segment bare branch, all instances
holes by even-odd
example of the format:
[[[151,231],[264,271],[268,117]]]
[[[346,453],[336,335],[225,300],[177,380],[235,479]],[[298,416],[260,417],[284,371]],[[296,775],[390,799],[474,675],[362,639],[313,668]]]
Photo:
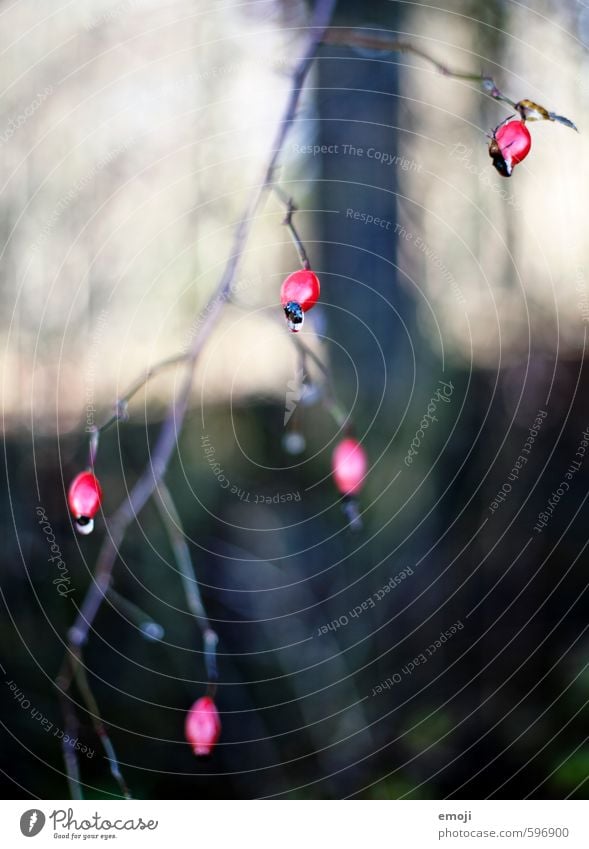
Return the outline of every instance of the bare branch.
[[[293,221],[293,216],[297,209],[292,198],[285,193],[276,183],[272,188],[281,201],[285,208],[285,217],[282,224],[287,227],[294,245],[297,250],[301,264],[303,268],[309,270],[311,267],[306,250]]]
[[[302,89],[307,75],[335,8],[336,0],[317,0],[310,26],[308,40],[302,56],[293,73],[291,86],[286,105],[270,150],[270,157],[262,176],[235,228],[232,247],[223,273],[205,311],[206,316],[186,355],[186,371],[178,393],[171,405],[162,426],[150,461],[131,491],[107,523],[106,535],[99,553],[93,579],[75,621],[68,634],[71,649],[78,649],[81,658],[81,648],[87,640],[91,626],[110,586],[112,573],[120,548],[128,528],[161,482],[176,446],[188,407],[194,372],[198,357],[218,320],[232,283],[256,214],[266,193],[273,183],[276,167],[289,131],[295,119]],[[66,698],[69,686],[61,690]]]

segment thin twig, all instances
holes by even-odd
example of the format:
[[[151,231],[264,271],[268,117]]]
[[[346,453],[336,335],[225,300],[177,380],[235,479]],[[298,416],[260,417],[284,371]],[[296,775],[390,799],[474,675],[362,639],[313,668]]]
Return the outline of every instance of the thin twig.
[[[111,774],[117,783],[124,798],[128,799],[132,798],[120,769],[114,747],[107,732],[96,701],[89,684],[81,654],[79,650],[70,655],[75,681],[86,704],[93,726],[103,748],[108,761]]]
[[[484,91],[495,99],[509,104],[514,109],[517,104],[501,92],[491,77],[486,75],[454,70],[434,58],[425,51],[411,43],[389,35],[385,31],[347,28],[337,28],[331,27],[325,32],[324,43],[359,47],[386,52],[393,52],[410,53],[428,62],[442,75],[455,79],[476,82],[480,83]]]
[[[528,99],[522,99],[516,102],[505,95],[497,86],[491,76],[453,70],[413,44],[393,37],[381,30],[373,30],[331,27],[326,31],[324,43],[368,48],[376,51],[410,53],[428,62],[442,75],[455,79],[479,83],[483,91],[494,99],[508,104],[519,114],[522,121],[534,121],[545,120],[560,123],[578,132],[577,128],[571,120],[552,111]]]
[[[185,361],[187,357],[187,353],[182,353],[167,358],[155,364],[142,375],[135,380],[124,394],[118,398],[114,406],[114,412],[103,424],[91,430],[89,444],[89,466],[94,468],[99,442],[100,435],[118,421],[126,420],[128,404],[137,392],[154,377],[166,369]]]
[[[273,184],[272,188],[281,201],[285,208],[285,217],[282,223],[286,226],[299,256],[299,259],[303,268],[309,270],[311,266],[306,250],[293,221],[293,216],[297,209],[292,198],[285,193],[277,184]]]
[[[65,733],[62,739],[62,748],[70,794],[73,799],[82,799],[83,795],[81,789],[80,776],[77,756],[72,744],[78,735],[79,724],[76,713],[70,701],[69,692],[71,681],[71,672],[66,659],[56,680],[64,721],[64,729]]]
[[[200,331],[195,337],[186,356],[186,372],[178,393],[170,408],[162,425],[150,461],[134,486],[106,526],[106,534],[97,559],[94,576],[75,621],[68,633],[69,653],[76,650],[81,654],[81,648],[87,640],[90,629],[111,582],[112,571],[127,530],[160,483],[175,449],[188,407],[196,363],[205,343],[216,325],[229,292],[256,214],[267,191],[273,183],[276,167],[290,129],[295,120],[303,85],[335,8],[336,0],[317,0],[309,30],[310,34],[302,56],[292,75],[292,82],[286,105],[270,150],[270,157],[259,184],[255,189],[235,229],[232,248],[218,286],[209,301]]]
[[[218,638],[216,631],[212,628],[203,603],[191,556],[178,512],[170,492],[163,482],[159,482],[154,500],[168,534],[179,570],[188,606],[202,635],[204,650],[204,656],[209,686],[209,690],[214,689],[218,676],[216,657],[216,649]],[[213,691],[208,693],[213,696]]]
[[[349,417],[339,403],[337,399],[333,385],[333,381],[330,369],[322,361],[319,356],[302,341],[299,336],[292,335],[291,338],[304,359],[309,358],[314,362],[326,378],[327,393],[321,396],[321,402],[327,411],[332,417],[339,428],[343,428],[349,420]]]

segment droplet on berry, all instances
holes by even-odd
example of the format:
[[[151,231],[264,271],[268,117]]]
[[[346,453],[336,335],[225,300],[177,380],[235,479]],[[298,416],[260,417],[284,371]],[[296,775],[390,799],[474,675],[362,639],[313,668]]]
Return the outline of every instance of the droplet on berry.
[[[94,517],[99,510],[102,498],[102,492],[99,482],[93,473],[88,470],[77,475],[70,485],[68,493],[68,504],[75,521],[75,527],[80,534],[87,535],[92,532],[94,525]]]
[[[356,494],[362,488],[368,465],[367,455],[361,444],[355,438],[347,437],[336,446],[332,458],[332,472],[335,484],[342,495],[349,496]]]
[[[304,319],[304,313],[301,307],[297,302],[290,301],[284,306],[284,310],[288,327],[291,332],[298,332],[302,327]]]
[[[281,304],[285,312],[289,329],[293,332],[297,332],[301,329],[304,318],[304,313],[310,309],[316,304],[320,294],[320,285],[318,277],[309,269],[301,269],[289,275],[284,281],[281,288]]]
[[[494,132],[489,147],[489,154],[493,161],[493,165],[502,176],[510,177],[514,166],[525,159],[531,148],[531,136],[524,122],[519,120],[513,120],[499,126]]]
[[[210,755],[220,736],[221,730],[221,724],[218,711],[212,698],[207,695],[198,699],[191,707],[186,717],[185,728],[186,739],[193,749],[194,753],[199,756]]]

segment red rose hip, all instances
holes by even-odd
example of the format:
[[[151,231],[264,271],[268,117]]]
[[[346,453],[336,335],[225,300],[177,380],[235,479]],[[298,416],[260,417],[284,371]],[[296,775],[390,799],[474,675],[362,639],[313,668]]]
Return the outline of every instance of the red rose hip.
[[[335,484],[340,493],[345,496],[355,495],[362,487],[368,466],[367,456],[363,447],[356,439],[349,437],[339,443],[334,450],[332,458],[332,472]]]
[[[510,177],[514,166],[525,159],[531,148],[531,136],[524,122],[519,120],[513,120],[499,126],[494,132],[489,147],[489,153],[493,161],[494,166],[502,176]]]
[[[309,269],[302,269],[289,275],[284,281],[281,288],[281,304],[285,312],[289,329],[293,332],[298,332],[302,326],[305,312],[312,308],[316,303],[320,294],[320,285],[318,277]]]
[[[79,533],[86,535],[92,532],[94,524],[93,520],[100,507],[102,499],[102,491],[99,483],[93,472],[85,471],[76,476],[70,485],[68,493],[68,504],[75,521],[75,526]]]
[[[187,715],[185,725],[185,737],[193,749],[195,755],[202,756],[210,755],[220,736],[221,730],[221,724],[218,711],[212,698],[207,695],[198,699],[192,706]]]

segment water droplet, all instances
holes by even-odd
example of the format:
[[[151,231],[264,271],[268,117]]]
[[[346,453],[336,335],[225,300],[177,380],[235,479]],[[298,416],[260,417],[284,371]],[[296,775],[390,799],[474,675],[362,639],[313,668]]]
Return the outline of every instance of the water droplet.
[[[93,531],[94,527],[94,520],[87,517],[80,517],[75,523],[76,530],[82,535],[89,535]]]
[[[359,532],[363,530],[363,523],[360,514],[358,501],[351,497],[345,497],[342,506],[342,510],[347,520],[348,524],[349,530],[353,532]]]
[[[284,434],[282,442],[284,450],[289,454],[293,455],[297,455],[303,452],[306,446],[306,441],[304,436],[302,433],[295,431],[291,431]]]
[[[298,332],[302,327],[304,319],[304,313],[301,306],[297,302],[291,301],[285,305],[284,310],[286,316],[288,328],[293,332]]]
[[[165,633],[163,627],[157,623],[152,621],[149,621],[141,624],[140,629],[144,636],[148,639],[153,641],[157,641],[162,639]]]

